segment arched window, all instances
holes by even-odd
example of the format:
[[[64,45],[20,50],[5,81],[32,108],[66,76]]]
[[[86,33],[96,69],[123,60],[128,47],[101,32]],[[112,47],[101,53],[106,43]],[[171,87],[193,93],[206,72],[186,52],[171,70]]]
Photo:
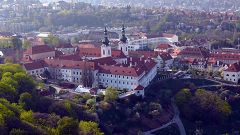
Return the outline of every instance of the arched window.
[[[105,55],[105,50],[103,50],[103,55]]]

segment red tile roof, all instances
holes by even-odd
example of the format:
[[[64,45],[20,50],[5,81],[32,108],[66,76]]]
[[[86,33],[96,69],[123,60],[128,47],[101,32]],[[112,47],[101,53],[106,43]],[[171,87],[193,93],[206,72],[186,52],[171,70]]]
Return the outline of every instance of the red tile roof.
[[[139,68],[133,67],[127,67],[112,65],[99,65],[99,67],[100,73],[111,74],[116,75],[131,76],[137,77],[141,75],[144,71],[144,70]]]
[[[99,65],[100,72],[108,74],[121,75],[128,76],[132,76],[137,77],[143,73],[144,72],[148,73],[156,64],[153,60],[149,59],[139,58],[131,58],[133,57],[129,58],[128,59],[127,63],[123,64],[109,65]]]
[[[164,61],[172,59],[172,57],[169,53],[165,52],[151,51],[129,51],[129,56],[135,57],[139,57],[144,56],[146,58],[157,58],[155,57],[160,56]]]
[[[165,50],[169,48],[170,48],[172,47],[168,44],[159,44],[156,48],[156,49]]]
[[[139,91],[144,90],[144,87],[142,85],[138,85],[134,90],[138,90]]]
[[[163,53],[165,52],[159,54],[161,58],[165,61],[173,59],[171,55],[168,53]]]
[[[112,57],[103,57],[105,58],[94,59],[89,61],[96,63],[97,65],[101,64],[99,65],[106,65],[104,64],[109,65],[115,65],[116,64],[116,60],[115,62]]]
[[[185,57],[192,57],[205,58],[209,57],[209,51],[207,49],[203,48],[197,48],[199,47],[195,48],[192,48],[188,47],[184,49],[178,54]]]
[[[47,67],[47,63],[46,65],[45,61],[41,60],[42,61],[35,61],[31,63],[29,63],[23,64],[24,68],[27,70],[33,70],[42,68]]]
[[[176,35],[174,34],[163,33],[163,35],[162,33],[163,37],[172,38]]]
[[[55,50],[46,45],[39,45],[37,46],[33,46],[28,49],[26,49],[28,50],[23,53],[30,55],[43,53],[50,52],[54,52]]]
[[[112,50],[112,57],[115,58],[126,58],[126,55],[120,50]]]
[[[101,48],[80,48],[79,50],[79,54],[82,58],[82,56],[95,57],[101,57]]]
[[[233,63],[235,64],[231,64],[226,71],[231,72],[240,72],[240,63]]]
[[[61,68],[68,68],[66,69],[76,68],[83,69],[87,67],[93,69],[97,68],[96,67],[94,62],[86,61],[79,61],[69,60],[53,59],[45,59],[45,61],[50,67]]]
[[[79,48],[79,54],[82,58],[82,56],[93,57],[101,57],[101,48]],[[126,57],[122,51],[120,50],[116,50],[112,49],[112,57],[115,58],[126,58]]]
[[[210,55],[211,58],[215,58],[217,60],[239,60],[240,62],[240,53],[235,53],[227,52],[217,51],[215,52],[211,52]]]

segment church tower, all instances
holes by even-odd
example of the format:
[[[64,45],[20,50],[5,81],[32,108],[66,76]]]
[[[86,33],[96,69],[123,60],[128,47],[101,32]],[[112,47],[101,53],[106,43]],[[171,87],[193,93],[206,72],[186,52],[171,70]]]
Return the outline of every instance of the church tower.
[[[122,31],[122,37],[120,39],[119,46],[118,44],[118,49],[122,51],[127,57],[128,53],[128,49],[127,38],[125,34],[125,28],[123,24]]]
[[[105,26],[104,37],[104,38],[102,42],[101,49],[101,57],[111,57],[112,55],[111,49],[110,42],[108,38],[107,30]]]

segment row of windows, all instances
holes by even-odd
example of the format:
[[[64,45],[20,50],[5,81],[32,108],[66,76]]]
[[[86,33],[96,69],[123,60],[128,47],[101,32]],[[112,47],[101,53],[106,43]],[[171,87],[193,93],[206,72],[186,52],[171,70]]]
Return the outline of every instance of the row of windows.
[[[237,75],[233,74],[232,77],[235,77]],[[230,76],[228,73],[226,76]],[[239,74],[238,77],[240,76]]]
[[[111,83],[117,83],[118,82],[118,84],[122,84],[133,85],[137,85],[134,83],[126,82],[122,81],[115,81],[109,80],[111,81],[107,80],[105,81],[104,79],[100,80],[102,79],[99,80],[102,81],[104,84],[104,82]]]
[[[37,70],[36,71],[37,74],[38,72],[42,73],[43,71],[43,69],[40,69],[40,70],[41,71]],[[35,71],[33,69],[32,74],[34,74],[35,72]]]
[[[102,74],[103,78],[104,76],[108,77],[121,78],[121,76],[119,75],[110,75],[106,74],[108,75]],[[133,77],[123,76],[122,77],[124,80],[125,78],[128,79],[133,79]]]

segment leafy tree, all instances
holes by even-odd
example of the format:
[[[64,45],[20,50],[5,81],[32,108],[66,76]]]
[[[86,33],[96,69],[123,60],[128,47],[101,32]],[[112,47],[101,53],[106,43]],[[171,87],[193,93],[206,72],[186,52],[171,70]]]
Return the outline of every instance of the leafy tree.
[[[102,133],[98,127],[98,124],[96,122],[88,121],[80,121],[79,125],[80,133],[84,135],[104,135],[104,133]]]
[[[118,97],[118,93],[116,89],[110,87],[106,89],[105,96],[105,101],[110,102],[111,102],[115,101]]]
[[[14,78],[18,83],[19,87],[18,90],[18,94],[20,94],[24,92],[34,93],[33,92],[33,90],[35,90],[36,85],[33,79],[25,73],[19,72],[14,74]]]
[[[6,76],[2,77],[1,82],[7,84],[8,84],[15,89],[19,88],[18,87],[18,85],[17,81],[16,81],[11,77],[4,77]]]
[[[59,120],[57,129],[59,134],[62,135],[78,135],[78,121],[73,119],[74,118],[64,117],[60,120]]]
[[[95,100],[93,99],[88,99],[86,103],[88,105],[91,107],[93,107],[95,104]]]
[[[175,102],[178,104],[176,105],[182,106],[187,103],[189,102],[192,97],[192,95],[189,89],[182,89],[182,90],[178,92],[175,96]]]
[[[13,117],[15,115],[13,111],[8,108],[8,107],[1,103],[0,104],[0,121],[1,123],[0,124],[4,124],[6,119],[10,117]]]
[[[33,113],[30,109],[30,111],[25,111],[21,112],[20,117],[21,120],[31,123],[34,123]]]
[[[33,105],[32,96],[32,95],[26,92],[21,94],[18,103],[19,101],[19,103],[24,109],[29,110],[31,109]]]
[[[0,82],[0,97],[5,98],[9,101],[14,101],[16,94],[16,92],[14,88],[8,84],[4,83],[5,82]]]
[[[83,96],[83,102],[85,102],[90,99],[92,98],[91,94],[87,93],[86,92]]]

